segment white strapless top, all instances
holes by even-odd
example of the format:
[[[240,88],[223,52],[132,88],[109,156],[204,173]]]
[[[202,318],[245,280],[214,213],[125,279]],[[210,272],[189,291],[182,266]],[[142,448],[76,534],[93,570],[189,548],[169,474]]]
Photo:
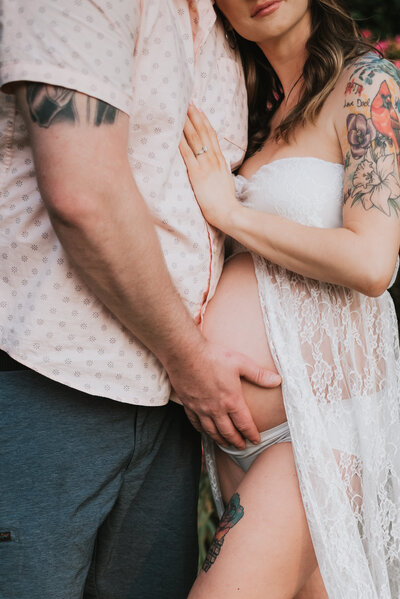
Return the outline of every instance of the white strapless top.
[[[344,171],[343,165],[312,157],[288,157],[275,160],[262,166],[248,179],[240,175],[235,177],[237,196],[244,205],[250,208],[278,215],[305,225],[322,228],[334,228],[342,226],[343,187]],[[396,266],[390,285],[392,285],[397,275],[399,262],[397,258]]]
[[[311,157],[292,157],[279,159],[262,166],[248,179],[241,176],[236,176],[236,187],[239,198],[247,207],[281,216],[305,225],[326,228],[340,227],[342,223],[343,165]]]

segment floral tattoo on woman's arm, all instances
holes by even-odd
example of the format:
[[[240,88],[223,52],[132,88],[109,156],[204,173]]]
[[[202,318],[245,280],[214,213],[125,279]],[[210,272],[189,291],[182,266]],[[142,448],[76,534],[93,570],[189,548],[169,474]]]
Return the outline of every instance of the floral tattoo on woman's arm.
[[[388,216],[400,214],[400,188],[399,179],[400,157],[400,121],[399,117],[400,99],[400,74],[393,65],[374,56],[369,56],[357,62],[346,88],[345,95],[345,107],[351,110],[347,117],[346,126],[348,149],[345,158],[345,166],[347,177],[347,188],[344,195],[344,203],[350,201],[352,206],[360,203],[366,211],[375,208]],[[369,88],[380,75],[381,82],[378,91],[371,95]]]

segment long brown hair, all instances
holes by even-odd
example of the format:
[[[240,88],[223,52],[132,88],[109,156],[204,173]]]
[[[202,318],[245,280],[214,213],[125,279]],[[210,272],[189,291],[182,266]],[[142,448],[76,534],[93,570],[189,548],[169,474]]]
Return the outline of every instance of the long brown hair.
[[[307,56],[302,73],[302,87],[299,101],[274,131],[274,139],[283,139],[286,143],[297,127],[314,122],[326,99],[334,87],[345,66],[368,51],[375,50],[374,46],[364,39],[358,27],[345,8],[341,0],[310,0],[311,22],[311,34],[306,44]],[[223,20],[227,34],[232,44],[237,45],[240,52],[244,69],[248,96],[249,116],[249,140],[247,156],[251,155],[259,149],[270,134],[270,124],[271,118],[285,97],[281,82],[265,56],[256,43],[247,40],[231,30],[226,19],[216,6],[217,11]]]

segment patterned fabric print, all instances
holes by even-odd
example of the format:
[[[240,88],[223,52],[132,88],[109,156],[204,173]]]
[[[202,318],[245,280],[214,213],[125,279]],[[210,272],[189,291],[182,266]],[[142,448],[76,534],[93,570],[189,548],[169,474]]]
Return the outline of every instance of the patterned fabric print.
[[[193,195],[178,147],[189,101],[193,99],[208,115],[219,136],[227,160],[233,167],[243,159],[247,136],[246,98],[243,78],[238,58],[227,43],[221,25],[216,23],[211,0],[199,0],[188,4],[187,0],[122,0],[118,2],[75,0],[72,4],[63,0],[14,0],[3,5],[3,37],[0,53],[0,84],[29,79],[72,88],[107,102],[131,116],[129,159],[135,179],[153,215],[167,264],[177,288],[194,318],[199,321],[219,279],[223,258],[223,240],[221,235],[206,225]],[[57,239],[38,191],[31,151],[24,123],[16,108],[13,95],[0,93],[0,264],[0,347],[19,361],[53,379],[86,392],[140,405],[159,405],[169,400],[170,388],[165,372],[152,354],[130,335],[86,287],[74,270]]]

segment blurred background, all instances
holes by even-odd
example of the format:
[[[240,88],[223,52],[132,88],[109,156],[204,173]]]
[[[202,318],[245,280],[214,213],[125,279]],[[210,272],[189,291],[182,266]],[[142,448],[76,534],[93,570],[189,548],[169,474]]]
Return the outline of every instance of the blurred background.
[[[375,44],[379,48],[386,58],[390,60],[400,69],[400,0],[352,0],[345,2],[352,15],[357,21],[365,37]],[[203,466],[201,477],[198,519],[199,543],[199,569],[205,558],[216,528],[218,521],[213,503],[206,471]],[[390,291],[394,301],[398,318],[400,322],[400,275]]]
[[[370,31],[374,34],[376,38],[384,40],[395,37],[400,34],[400,0],[347,0],[345,3],[348,7],[352,15],[358,22],[361,29]]]

